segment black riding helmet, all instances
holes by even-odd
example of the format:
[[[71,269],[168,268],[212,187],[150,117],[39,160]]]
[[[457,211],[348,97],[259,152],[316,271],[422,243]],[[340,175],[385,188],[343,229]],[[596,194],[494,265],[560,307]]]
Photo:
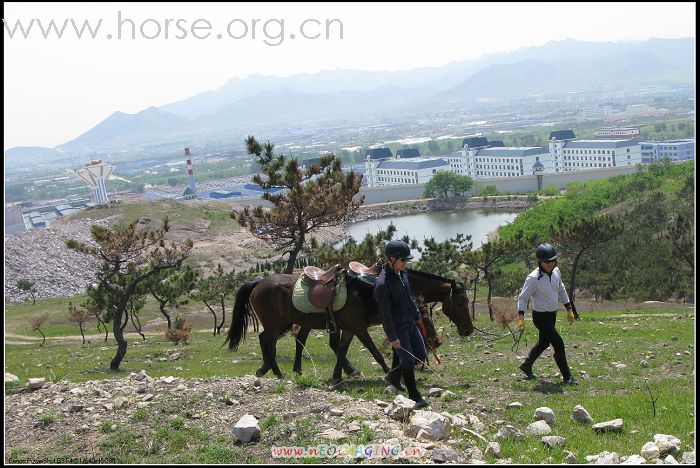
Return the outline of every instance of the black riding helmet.
[[[538,246],[536,250],[536,256],[538,260],[543,261],[555,261],[557,258],[557,254],[554,248],[551,244],[547,243],[543,243]]]
[[[398,240],[392,240],[386,244],[384,251],[387,257],[402,258],[409,260],[413,258],[410,251],[410,247],[405,242]]]

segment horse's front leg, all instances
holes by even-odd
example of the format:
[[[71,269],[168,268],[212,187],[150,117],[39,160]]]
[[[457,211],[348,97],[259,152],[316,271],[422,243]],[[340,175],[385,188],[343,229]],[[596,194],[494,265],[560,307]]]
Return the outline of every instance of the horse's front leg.
[[[301,363],[303,350],[309,334],[311,330],[310,328],[301,327],[297,335],[296,340],[296,348],[294,364],[293,368],[294,372],[301,376],[302,373],[302,367]]]
[[[355,334],[362,343],[370,352],[376,361],[382,368],[385,374],[389,372],[389,368],[386,363],[383,355],[377,348],[372,339],[367,329],[366,328],[359,330],[355,330]]]

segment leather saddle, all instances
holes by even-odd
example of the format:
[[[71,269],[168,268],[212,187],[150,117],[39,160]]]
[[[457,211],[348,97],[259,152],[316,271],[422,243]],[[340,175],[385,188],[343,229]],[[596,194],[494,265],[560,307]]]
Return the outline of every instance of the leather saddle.
[[[303,270],[302,282],[308,285],[308,301],[315,307],[324,309],[328,308],[331,304],[336,291],[336,287],[340,281],[340,279],[345,270],[340,264],[337,264],[326,271],[322,269],[314,266],[306,266]]]
[[[359,278],[367,283],[374,284],[378,275],[382,272],[382,265],[381,260],[372,266],[368,267],[361,263],[356,261],[350,261],[349,264],[350,274]]]

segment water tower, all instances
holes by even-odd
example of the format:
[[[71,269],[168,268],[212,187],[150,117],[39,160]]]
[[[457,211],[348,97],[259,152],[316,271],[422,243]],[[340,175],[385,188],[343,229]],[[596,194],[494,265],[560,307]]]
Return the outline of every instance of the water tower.
[[[83,168],[76,171],[77,175],[87,183],[93,190],[94,199],[96,204],[99,205],[107,203],[108,199],[105,185],[105,181],[113,171],[113,166],[100,160],[94,160],[89,163]]]

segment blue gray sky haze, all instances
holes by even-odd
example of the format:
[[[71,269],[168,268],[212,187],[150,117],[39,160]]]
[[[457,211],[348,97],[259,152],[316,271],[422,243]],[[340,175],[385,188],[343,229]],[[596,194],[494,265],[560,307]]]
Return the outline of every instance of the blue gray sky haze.
[[[162,106],[221,86],[234,77],[244,78],[252,74],[285,76],[337,69],[388,71],[433,67],[569,38],[587,41],[641,41],[651,38],[695,37],[695,2],[660,3],[416,3],[406,4],[344,3],[254,3],[165,3],[4,3],[4,147],[25,146],[57,146],[79,136],[116,111],[135,113],[153,105]]]

